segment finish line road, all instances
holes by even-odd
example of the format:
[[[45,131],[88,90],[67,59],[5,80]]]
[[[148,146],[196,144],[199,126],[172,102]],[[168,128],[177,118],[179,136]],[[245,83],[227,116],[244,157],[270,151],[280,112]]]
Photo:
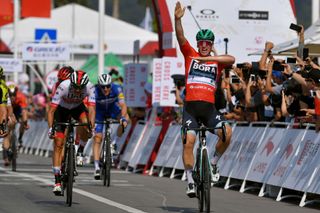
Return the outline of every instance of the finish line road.
[[[17,172],[12,172],[10,167],[4,169],[2,160],[0,164],[0,213],[52,213],[62,212],[75,213],[122,213],[126,212],[137,213],[187,212],[189,213],[198,212],[197,203],[197,199],[190,199],[185,195],[186,182],[176,179],[153,177],[139,174],[135,174],[121,170],[111,170],[111,187],[104,187],[101,181],[94,180],[93,175],[93,165],[78,168],[79,174],[74,185],[73,202],[72,207],[67,207],[65,203],[65,197],[57,197],[52,193],[53,177],[51,170],[51,159],[37,156],[19,154],[17,168]],[[211,189],[211,211],[215,213],[268,213],[272,212],[291,213],[306,213],[319,212],[319,210],[308,207],[302,208],[298,206],[299,200],[294,200],[291,202],[277,202],[272,198],[258,197],[256,191],[254,194],[242,193],[232,190],[224,190],[223,188],[215,187]]]

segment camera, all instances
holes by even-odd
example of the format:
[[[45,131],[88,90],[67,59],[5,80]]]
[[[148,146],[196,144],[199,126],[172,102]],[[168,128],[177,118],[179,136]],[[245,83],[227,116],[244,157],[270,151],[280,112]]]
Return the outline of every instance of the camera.
[[[252,82],[256,81],[256,76],[253,74],[251,74],[250,77],[250,79]]]
[[[284,71],[284,66],[278,61],[274,61],[274,63],[272,69],[278,71]]]
[[[185,75],[179,74],[175,74],[170,77],[173,79],[175,86],[179,89],[184,86],[185,86]]]
[[[312,90],[310,90],[310,95],[311,97],[315,97],[316,95],[316,91]]]
[[[230,82],[231,84],[240,83],[240,80],[237,76],[233,75],[232,77],[231,75]]]

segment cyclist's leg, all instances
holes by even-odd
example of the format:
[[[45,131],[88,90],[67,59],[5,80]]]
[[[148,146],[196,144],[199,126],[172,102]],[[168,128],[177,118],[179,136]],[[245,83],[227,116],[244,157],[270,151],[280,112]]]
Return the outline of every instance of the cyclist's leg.
[[[13,153],[10,153],[9,150],[11,145],[11,141],[10,141],[14,130],[15,128],[16,120],[15,122],[15,117],[9,116],[8,119],[8,134],[3,140],[3,158],[5,166],[8,166],[9,164],[9,160],[10,156],[9,155]]]
[[[54,145],[52,159],[52,165],[53,173],[55,178],[55,182],[53,190],[54,195],[62,195],[61,176],[61,165],[63,156],[63,152],[65,139],[65,131],[66,127],[64,126],[58,126],[55,128],[55,132]],[[55,112],[54,116],[54,120],[57,122],[67,122],[69,117],[70,112],[71,111],[67,109],[59,106]]]
[[[103,135],[102,134],[104,125],[96,123],[95,129],[94,142],[92,148],[93,148],[94,164],[95,168],[94,177],[95,179],[99,179],[100,177],[100,160],[101,144]],[[96,121],[103,121],[104,117],[104,113],[101,111],[97,110],[96,113]]]
[[[195,194],[194,181],[192,176],[194,163],[194,157],[193,152],[194,146],[196,139],[196,132],[192,130],[188,130],[186,133],[184,129],[183,128],[181,132],[181,136],[183,144],[183,161],[188,183],[187,190],[187,195],[190,197],[195,197]],[[193,128],[197,128],[198,124],[195,118],[195,117],[185,110],[184,110],[183,114],[183,118],[182,125],[188,127]]]
[[[80,166],[84,164],[84,156],[83,152],[87,142],[89,138],[89,134],[88,127],[84,126],[78,126],[77,129],[76,133],[79,137],[80,138],[79,147],[77,151],[77,165]],[[85,108],[84,104],[81,104],[81,105],[72,110],[72,117],[77,120],[81,123],[88,123],[88,115],[86,107]]]
[[[226,122],[223,116],[219,114],[216,110],[213,110],[211,114],[208,117],[209,119],[207,124],[206,125],[210,127],[220,127],[224,128],[224,130],[220,129],[214,130],[216,131],[210,131],[215,134],[219,137],[217,144],[216,142],[215,151],[213,157],[211,160],[212,170],[212,179],[215,183],[216,182],[220,179],[219,170],[217,164],[219,160],[225,151],[228,147],[230,143],[232,133],[232,129],[230,125]]]

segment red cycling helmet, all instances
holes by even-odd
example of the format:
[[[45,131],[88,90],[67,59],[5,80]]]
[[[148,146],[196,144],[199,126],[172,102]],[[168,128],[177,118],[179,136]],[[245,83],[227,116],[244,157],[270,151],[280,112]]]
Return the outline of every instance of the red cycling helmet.
[[[71,66],[64,66],[58,71],[58,75],[57,76],[59,81],[63,81],[64,80],[69,79],[71,73],[75,71],[74,70]]]

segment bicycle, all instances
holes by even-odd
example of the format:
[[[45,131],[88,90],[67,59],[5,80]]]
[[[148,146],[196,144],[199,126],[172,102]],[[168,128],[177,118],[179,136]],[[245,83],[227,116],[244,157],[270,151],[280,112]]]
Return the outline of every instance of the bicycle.
[[[66,189],[66,203],[69,206],[73,205],[72,204],[72,196],[74,177],[78,175],[76,168],[75,157],[74,131],[74,127],[79,126],[87,126],[89,127],[89,131],[91,131],[90,125],[87,123],[83,123],[73,122],[70,118],[70,122],[56,122],[53,126],[53,130],[57,126],[61,125],[67,127],[67,139],[64,145],[64,152],[61,169],[62,194],[64,197],[64,190]]]
[[[95,123],[100,124],[104,124],[105,129],[104,134],[103,142],[102,143],[102,147],[100,155],[100,159],[101,167],[100,174],[102,178],[103,185],[108,187],[110,186],[111,178],[111,168],[112,162],[111,143],[111,139],[110,124],[120,123],[118,122],[120,121],[110,118],[106,118],[105,120],[101,122],[98,121]]]
[[[212,168],[208,154],[206,143],[206,131],[220,129],[222,129],[222,133],[223,137],[222,140],[225,141],[226,130],[225,129],[225,124],[223,123],[221,127],[217,127],[211,128],[204,126],[202,122],[199,128],[190,128],[184,126],[185,132],[188,132],[185,130],[190,130],[199,131],[199,143],[197,148],[196,157],[196,161],[194,166],[192,175],[195,182],[196,196],[198,200],[198,204],[199,210],[202,213],[205,208],[205,212],[210,212],[210,193],[212,178]]]

